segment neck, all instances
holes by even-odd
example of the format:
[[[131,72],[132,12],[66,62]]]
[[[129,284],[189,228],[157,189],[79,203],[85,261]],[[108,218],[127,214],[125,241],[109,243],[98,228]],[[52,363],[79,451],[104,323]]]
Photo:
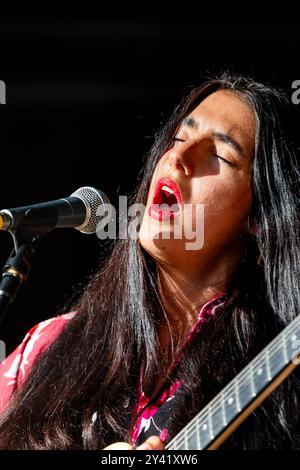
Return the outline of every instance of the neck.
[[[239,258],[218,266],[214,266],[213,262],[209,263],[210,268],[205,271],[201,277],[199,268],[195,273],[184,273],[173,269],[165,264],[157,263],[157,267],[158,283],[160,296],[167,318],[171,325],[180,322],[182,327],[185,323],[187,326],[195,322],[202,306],[220,293],[227,290],[236,270]]]
[[[160,297],[165,314],[165,318],[159,323],[157,331],[160,348],[159,352],[161,369],[159,378],[155,378],[153,382],[153,393],[157,392],[171,372],[176,358],[182,349],[188,335],[196,322],[200,310],[203,305],[226,289],[232,274],[236,268],[236,263],[232,263],[230,268],[228,263],[226,268],[218,269],[218,275],[214,274],[212,269],[207,271],[205,276],[200,276],[186,275],[186,273],[179,272],[157,261],[157,277]]]

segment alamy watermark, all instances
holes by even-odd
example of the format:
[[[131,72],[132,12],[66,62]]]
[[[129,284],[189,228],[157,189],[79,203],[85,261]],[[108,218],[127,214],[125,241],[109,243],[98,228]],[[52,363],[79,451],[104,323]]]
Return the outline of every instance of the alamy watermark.
[[[6,355],[6,345],[4,341],[2,340],[0,340],[0,363],[5,359]]]
[[[6,104],[6,86],[4,81],[0,80],[0,104]]]
[[[151,207],[154,213],[159,214],[156,218],[148,216],[146,222],[143,220],[145,216],[146,206],[142,204],[133,204],[128,207],[128,203],[127,196],[119,196],[119,208],[118,212],[112,204],[103,204],[98,207],[96,213],[99,218],[96,231],[97,237],[102,240],[109,239],[127,239],[138,240],[139,238],[155,240],[161,239],[166,240],[174,239],[179,240],[185,240],[185,250],[198,250],[202,248],[204,244],[204,204],[185,204],[178,212],[178,206],[175,204],[170,206],[166,204],[153,204]]]
[[[297,105],[300,104],[300,80],[294,80],[291,85],[292,89],[296,89],[295,90],[292,94],[291,100],[293,104]]]

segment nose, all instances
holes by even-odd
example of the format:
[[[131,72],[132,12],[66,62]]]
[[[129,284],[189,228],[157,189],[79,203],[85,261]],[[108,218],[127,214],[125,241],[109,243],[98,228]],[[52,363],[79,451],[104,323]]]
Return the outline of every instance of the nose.
[[[199,161],[199,151],[201,154],[201,142],[189,140],[189,141],[179,143],[171,148],[169,152],[169,164],[173,169],[187,176],[192,176],[195,171],[196,166]]]

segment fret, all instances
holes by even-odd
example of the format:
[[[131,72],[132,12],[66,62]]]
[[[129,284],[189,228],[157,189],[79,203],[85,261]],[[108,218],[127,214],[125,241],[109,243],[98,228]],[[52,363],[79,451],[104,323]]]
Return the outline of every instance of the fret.
[[[189,430],[184,432],[184,442],[185,448],[184,446],[183,450],[195,450],[199,449],[200,441],[199,443],[198,433],[198,429],[197,422],[194,423],[189,429]]]
[[[241,410],[242,409],[252,401],[253,397],[253,378],[251,368],[250,368],[248,372],[249,373],[244,374],[242,378],[238,380],[239,398],[239,402]]]
[[[201,449],[200,440],[199,425],[198,420],[196,420],[193,425],[189,428],[188,435],[187,437],[187,432],[185,432],[185,446],[184,450],[199,450]]]
[[[270,370],[272,377],[273,378],[280,372],[285,365],[289,362],[287,358],[287,351],[282,341],[279,341],[269,354],[269,358]]]
[[[197,423],[196,425],[196,449],[202,450],[201,449],[201,442],[199,429],[199,425]]]
[[[180,434],[179,434],[173,438],[169,444],[167,444],[167,448],[171,450],[176,450],[180,449],[180,443],[181,439],[180,438]]]
[[[225,403],[225,397],[223,392],[221,399],[222,414],[223,422],[223,426],[227,426],[226,412]]]
[[[189,450],[188,440],[187,431],[186,429],[184,432],[184,446],[183,450]]]
[[[286,335],[284,332],[281,339],[282,348],[283,352],[284,362],[285,365],[289,363],[289,360],[287,346],[287,340]]]
[[[293,353],[292,351],[292,356],[293,358],[296,353],[298,349],[299,352],[300,341],[297,336],[297,334],[293,334],[291,338],[291,346]]]
[[[239,389],[238,380],[235,380],[234,386],[235,390],[236,404],[236,409],[239,413],[241,410],[241,406],[240,402]]]
[[[296,340],[297,342],[297,334],[294,333],[291,337],[290,339],[293,344]]]
[[[256,395],[256,390],[254,378],[254,368],[253,363],[251,363],[250,368],[250,374],[251,390],[251,395],[253,399]]]
[[[300,342],[298,338],[300,338],[300,336],[299,331],[294,331],[286,340],[287,351],[288,357],[290,361],[293,359],[297,352],[297,346],[300,345]]]
[[[211,406],[209,406],[208,409],[208,417],[209,429],[209,433],[210,439],[214,439],[213,427],[212,416],[211,410]]]
[[[201,441],[201,445],[202,449],[206,447],[209,443],[210,442],[210,438],[208,430],[207,418],[207,416],[205,421],[202,420],[204,419],[203,417],[199,424],[199,437]],[[206,408],[202,411],[206,410]]]
[[[216,438],[228,424],[226,413],[226,406],[225,395],[223,392],[219,397],[219,398],[211,407],[211,412],[212,428],[211,432],[210,437],[212,440]],[[233,414],[235,413],[234,406],[232,406],[232,410]]]
[[[230,423],[231,419],[232,420],[236,413],[235,408],[235,401],[233,395],[232,396],[233,391],[231,389],[231,395],[225,394],[227,395],[223,395],[227,398],[224,401],[224,406],[226,419],[227,423]]]
[[[293,334],[291,338],[291,348],[292,352],[291,353],[291,358],[294,364],[299,365],[299,359],[300,345],[300,341],[298,338],[300,335],[294,334]]]
[[[272,377],[270,367],[269,350],[269,348],[266,348],[265,351],[265,358],[267,374],[267,380],[270,381],[272,380]]]
[[[263,388],[264,388],[268,381],[267,378],[267,370],[265,364],[264,364],[261,359],[259,362],[258,360],[254,367],[254,371],[253,377],[255,388],[258,394]]]

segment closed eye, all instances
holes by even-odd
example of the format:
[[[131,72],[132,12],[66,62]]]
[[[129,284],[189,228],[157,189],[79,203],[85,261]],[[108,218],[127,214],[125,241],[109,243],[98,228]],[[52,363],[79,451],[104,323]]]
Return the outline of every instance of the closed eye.
[[[226,163],[231,166],[234,166],[233,163],[224,158],[217,154],[213,154],[213,156],[218,157],[216,158],[220,159]]]
[[[231,166],[234,166],[234,164],[226,159],[217,154],[213,153],[215,154],[212,155],[223,161],[227,164]],[[186,139],[182,139],[175,136],[175,137],[172,138],[172,144],[181,142],[181,143],[186,141],[184,140]]]
[[[172,143],[177,142],[185,142],[185,140],[183,139],[181,139],[177,137],[173,137],[172,139]]]

